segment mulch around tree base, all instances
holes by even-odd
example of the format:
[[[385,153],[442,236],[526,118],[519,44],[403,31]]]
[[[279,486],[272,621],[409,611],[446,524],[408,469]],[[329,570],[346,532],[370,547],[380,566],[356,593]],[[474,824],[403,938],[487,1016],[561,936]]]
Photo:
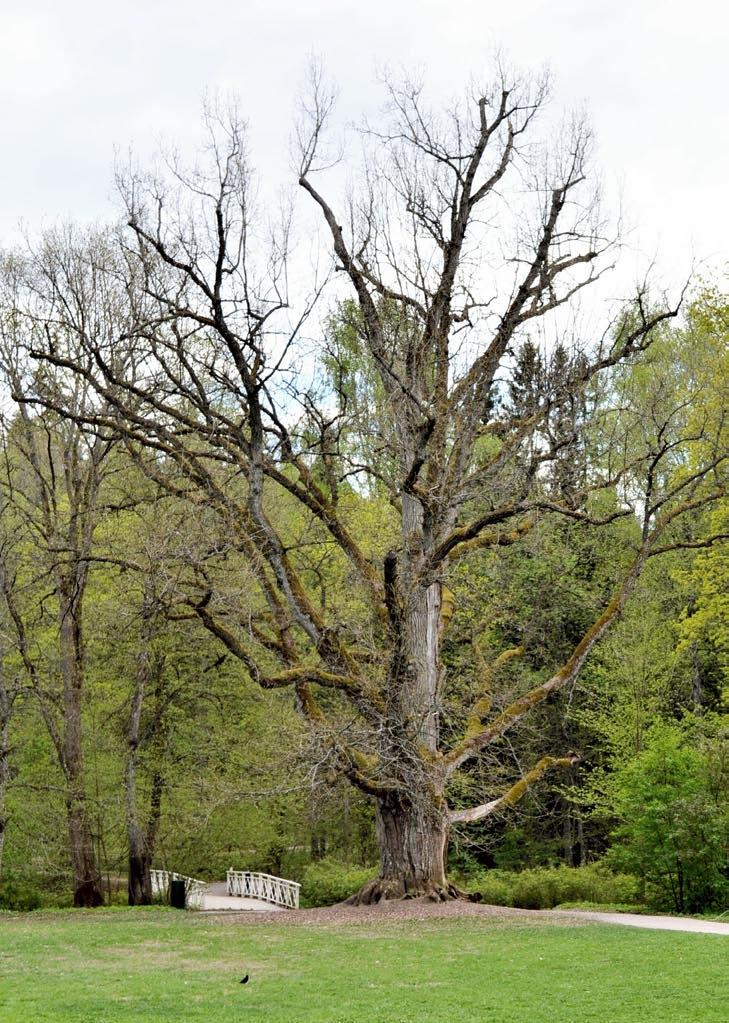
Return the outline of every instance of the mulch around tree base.
[[[367,924],[391,921],[412,921],[453,918],[479,918],[495,921],[518,918],[542,923],[589,922],[578,914],[562,913],[549,914],[536,910],[527,910],[493,906],[458,900],[446,902],[436,902],[423,898],[408,900],[397,900],[362,906],[350,906],[342,904],[326,907],[275,912],[220,912],[210,911],[199,914],[209,920],[222,923],[263,924],[267,923],[312,925]]]

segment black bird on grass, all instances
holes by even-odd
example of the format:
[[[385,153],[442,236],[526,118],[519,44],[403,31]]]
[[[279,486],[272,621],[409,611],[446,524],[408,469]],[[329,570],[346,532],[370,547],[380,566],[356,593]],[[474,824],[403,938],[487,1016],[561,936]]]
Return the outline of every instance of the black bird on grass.
[[[240,981],[241,984],[246,984],[249,980],[249,976],[247,973]]]

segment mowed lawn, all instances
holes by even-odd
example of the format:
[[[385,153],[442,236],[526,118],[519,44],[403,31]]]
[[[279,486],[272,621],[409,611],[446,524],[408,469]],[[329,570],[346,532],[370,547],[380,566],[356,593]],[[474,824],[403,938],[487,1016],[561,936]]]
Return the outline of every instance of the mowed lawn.
[[[304,1023],[404,1023],[409,1021],[523,1023],[554,1023],[555,1019],[589,1023],[693,1023],[729,1020],[729,939],[722,936],[643,931],[630,928],[478,918],[323,925],[236,924],[168,910],[0,915],[0,1020],[4,1023],[154,1023],[253,1021]],[[238,982],[248,972],[249,984]]]

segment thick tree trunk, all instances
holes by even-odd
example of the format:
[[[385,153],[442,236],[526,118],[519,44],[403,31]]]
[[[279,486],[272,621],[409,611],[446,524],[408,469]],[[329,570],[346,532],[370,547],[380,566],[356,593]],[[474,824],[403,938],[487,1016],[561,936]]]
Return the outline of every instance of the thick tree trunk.
[[[382,900],[423,897],[439,901],[460,897],[461,893],[446,880],[445,859],[448,829],[442,801],[437,794],[422,792],[418,795],[394,793],[378,800],[376,810],[377,835],[380,852],[380,874],[347,901],[351,904],[368,904]]]
[[[445,873],[445,851],[447,832],[445,820],[435,807],[427,804],[425,800],[397,796],[379,801],[377,809],[377,830],[381,861],[381,877],[387,884],[395,887],[400,895],[440,893],[446,886]]]
[[[404,662],[393,666],[393,680],[399,694],[393,723],[398,729],[402,727],[415,744],[434,753],[438,745],[438,706],[437,697],[440,680],[440,642],[441,586],[438,579],[424,585],[421,578],[425,560],[423,509],[420,501],[407,494],[403,494],[403,551],[398,568],[400,597],[404,612],[400,625],[401,635],[398,645],[405,654]]]
[[[417,584],[411,597],[411,604],[406,622],[406,645],[408,664],[402,683],[401,700],[402,724],[418,745],[434,753],[438,747],[439,733],[438,693],[441,670],[439,651],[440,643],[439,639],[441,600],[441,587],[439,582],[435,582],[425,588]]]
[[[398,632],[390,674],[390,699],[379,758],[380,763],[398,765],[395,775],[396,788],[376,799],[377,836],[380,853],[380,874],[349,901],[355,904],[377,902],[384,899],[425,897],[441,901],[461,895],[446,879],[445,866],[448,824],[442,779],[433,767],[439,741],[439,705],[442,590],[440,579],[424,579],[426,532],[422,502],[411,494],[403,494],[403,548],[393,580],[398,592],[397,604],[403,612],[393,614],[393,625]]]

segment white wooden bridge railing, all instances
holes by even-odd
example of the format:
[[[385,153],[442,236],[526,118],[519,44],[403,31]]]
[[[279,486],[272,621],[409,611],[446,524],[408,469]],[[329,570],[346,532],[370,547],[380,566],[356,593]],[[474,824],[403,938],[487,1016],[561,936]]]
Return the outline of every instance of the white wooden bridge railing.
[[[158,870],[154,869],[150,871],[152,892],[153,896],[161,895],[168,897],[171,880],[180,880],[185,881],[186,905],[192,908],[202,908],[206,882],[172,871]]]
[[[231,868],[227,873],[227,895],[258,899],[288,908],[298,908],[300,887],[299,883],[287,880],[263,873],[246,871],[236,871]]]

